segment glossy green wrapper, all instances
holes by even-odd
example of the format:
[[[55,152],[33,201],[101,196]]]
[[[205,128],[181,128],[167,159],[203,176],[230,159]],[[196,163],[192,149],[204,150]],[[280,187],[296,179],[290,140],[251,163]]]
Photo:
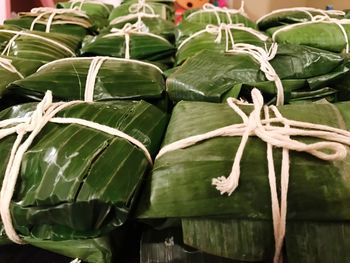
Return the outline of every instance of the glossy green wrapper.
[[[266,102],[274,103],[276,92],[275,83],[267,80],[265,74],[260,70],[261,64],[248,54],[226,53],[204,50],[197,54],[194,47],[193,56],[189,57],[182,65],[172,70],[167,79],[167,91],[171,99],[175,102],[182,100],[197,101],[222,102],[228,97],[232,97],[250,99],[250,92],[253,87],[257,87],[263,94]],[[302,101],[310,101],[335,96],[337,90],[334,84],[342,78],[347,78],[346,74],[349,70],[342,56],[326,51],[309,47],[294,45],[287,45],[279,44],[277,52],[274,58],[269,61],[279,77],[282,81],[285,95],[285,103],[292,103]]]
[[[94,88],[93,97],[93,101],[120,100],[137,100],[142,99],[154,103],[165,98],[165,80],[161,70],[153,65],[133,60],[129,60],[112,58],[106,58],[97,74]],[[93,58],[71,58],[69,59],[58,60],[44,66],[37,72],[23,79],[14,82],[8,87],[8,92],[15,95],[38,99],[42,98],[48,88],[51,90],[56,100],[84,100],[87,76]]]
[[[311,10],[306,7],[305,9],[307,12],[299,10],[291,10],[294,8],[282,10],[274,10],[276,11],[271,13],[261,18],[257,21],[257,25],[260,30],[264,31],[272,27],[281,26],[285,25],[298,23],[312,21],[310,16],[316,16],[323,15],[326,13],[329,17],[333,18],[340,19],[344,18],[344,15],[332,13],[334,11],[319,10],[315,9]]]
[[[166,39],[160,36],[141,33],[129,33],[129,50],[130,58],[133,59],[145,61],[149,61],[164,64],[170,66],[173,64],[173,57],[176,51],[175,47]],[[120,58],[126,58],[126,44],[125,35],[117,36],[119,35],[109,36],[106,34],[101,34],[93,38],[84,45],[81,50],[81,54],[84,56],[108,56]]]
[[[111,254],[108,238],[103,238],[113,230],[124,224],[134,204],[134,197],[138,190],[143,177],[151,166],[149,161],[142,150],[125,139],[77,124],[62,124],[48,123],[38,135],[23,157],[19,177],[11,206],[12,221],[18,234],[31,244],[72,257],[78,257],[89,262],[111,262]],[[82,103],[71,106],[59,112],[55,117],[72,118],[80,118],[118,129],[143,143],[153,157],[157,152],[167,123],[167,115],[155,107],[143,101],[133,102],[114,101],[101,103]],[[32,103],[13,107],[0,112],[0,120],[28,116],[35,108],[36,104]],[[11,149],[16,137],[11,135],[0,141],[0,156],[4,163],[0,167],[0,175],[4,174]]]
[[[79,2],[58,2],[57,4],[57,8],[69,9],[73,8],[77,8],[82,11],[86,13],[86,14],[94,24],[97,28],[101,29],[102,28],[108,24],[108,18],[114,6],[106,3],[102,3],[101,1],[96,1],[95,3],[92,1],[81,1]]]
[[[291,44],[304,45],[321,49],[339,53],[345,51],[347,45],[347,41],[342,30],[338,25],[334,23],[322,22],[316,22],[318,23],[301,24],[287,30],[279,32],[275,37],[275,41],[279,43],[286,43]],[[346,24],[342,24],[342,28],[345,30],[348,40],[350,37],[350,24],[348,23]],[[273,35],[276,30],[283,28],[284,27],[274,27],[267,30],[267,34]],[[338,21],[341,23],[341,20]]]
[[[21,31],[21,28],[10,26],[0,27],[0,51],[2,55],[25,59],[36,59],[45,62],[49,62],[57,59],[74,56],[78,50],[81,44],[81,39],[76,37],[58,33],[48,33],[36,31],[22,31],[26,34],[20,34],[16,37],[17,32]],[[7,51],[5,49],[9,41],[14,38],[13,43]]]
[[[217,137],[183,149],[169,152],[156,160],[151,176],[146,178],[137,213],[138,218],[146,219],[167,218],[181,218],[185,243],[208,253],[237,260],[256,262],[270,262],[274,251],[270,189],[268,181],[268,168],[266,156],[266,143],[256,137],[249,138],[240,165],[241,174],[238,188],[230,196],[221,194],[212,184],[212,178],[230,175],[235,155],[242,137]],[[285,250],[288,262],[339,262],[349,257],[347,228],[350,217],[348,206],[350,199],[350,182],[349,177],[350,154],[344,160],[330,162],[321,160],[308,154],[290,151],[290,174],[288,196],[287,229]],[[228,105],[202,102],[180,102],[175,107],[163,142],[163,146],[184,138],[205,133],[229,125],[242,123],[242,120]],[[288,119],[326,125],[346,130],[350,130],[349,102],[332,104],[328,103],[318,104],[313,103],[279,106],[280,113]],[[281,161],[281,150],[274,147],[273,154],[278,186]],[[247,115],[252,111],[252,106],[240,106]],[[305,142],[313,142],[317,139],[293,138]]]

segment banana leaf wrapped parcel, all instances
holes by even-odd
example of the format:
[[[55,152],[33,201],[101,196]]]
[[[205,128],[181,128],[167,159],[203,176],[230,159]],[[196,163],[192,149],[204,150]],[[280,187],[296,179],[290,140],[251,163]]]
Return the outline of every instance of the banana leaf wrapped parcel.
[[[135,197],[143,177],[152,164],[152,157],[157,153],[167,122],[167,115],[155,107],[143,101],[134,102],[122,101],[85,103],[81,101],[62,102],[52,103],[52,93],[48,92],[40,103],[24,104],[7,109],[0,113],[2,139],[0,141],[2,163],[0,170],[2,184],[1,197],[1,215],[7,237],[18,244],[25,241],[40,247],[92,262],[111,262],[110,250],[107,235],[113,230],[124,224],[134,204]],[[77,247],[72,250],[72,244],[77,243]]]
[[[119,17],[111,21],[108,26],[101,31],[101,34],[108,33],[113,29],[122,29],[127,24],[135,24],[139,27],[141,32],[151,33],[162,37],[166,39],[171,43],[175,43],[176,33],[177,31],[174,23],[170,21],[162,19],[157,15],[150,15],[142,13],[134,14],[122,17]]]
[[[273,40],[279,43],[285,43],[301,45],[305,45],[334,52],[340,53],[342,52],[349,53],[350,47],[349,39],[350,37],[350,19],[340,19],[330,18],[327,16],[321,16],[319,17],[315,17],[312,21],[276,27],[271,28],[266,31],[271,36]]]
[[[56,8],[69,9],[77,9],[85,13],[96,26],[99,30],[108,24],[108,18],[113,8],[113,5],[108,4],[102,1],[88,0],[69,0],[71,1],[63,2],[58,2],[56,6],[58,7]]]
[[[82,58],[68,58],[54,61],[43,66],[35,73],[27,77],[14,82],[7,89],[8,94],[12,96],[18,96],[41,100],[49,86],[55,99],[67,101],[72,100],[104,101],[109,100],[138,100],[143,99],[155,104],[159,103],[165,99],[165,80],[161,70],[152,64],[134,60],[130,60],[107,57],[84,57]]]
[[[143,32],[143,28],[139,23],[132,24],[126,23],[122,29],[113,28],[110,32],[99,35],[91,39],[82,46],[81,53],[84,56],[110,56],[120,58],[133,59],[145,61],[149,61],[163,65],[168,67],[172,65],[174,61],[174,55],[176,50],[173,44],[163,37],[152,33]]]
[[[1,55],[25,59],[33,59],[34,56],[36,60],[47,62],[62,58],[75,56],[81,44],[81,39],[76,37],[58,33],[48,33],[36,31],[23,31],[17,28],[15,29],[11,26],[6,26],[0,29],[0,49]]]
[[[261,17],[257,21],[257,25],[260,30],[264,31],[270,28],[280,26],[291,24],[306,22],[312,21],[313,17],[318,16],[328,16],[331,18],[341,19],[345,18],[345,12],[340,10],[325,10],[309,7],[295,7],[291,8],[278,9],[273,11]]]
[[[228,99],[228,104],[221,104],[202,102],[180,102],[175,107],[160,151],[156,159],[151,175],[145,179],[145,185],[140,197],[136,215],[139,219],[181,218],[185,243],[207,253],[236,260],[256,262],[272,262],[274,247],[281,252],[285,232],[285,256],[289,262],[341,262],[349,259],[350,255],[348,248],[349,242],[350,211],[348,207],[350,196],[349,164],[350,126],[349,103],[297,104],[278,107],[272,106],[263,106],[263,100],[260,92],[255,89],[252,94],[254,106],[248,105],[236,100]],[[286,214],[286,222],[282,217]]]
[[[240,24],[223,24],[223,23],[218,26],[212,25],[207,25],[204,29],[200,30],[189,37],[180,42],[176,55],[176,61],[177,65],[181,64],[187,59],[204,50],[210,51],[214,51],[223,53],[234,47],[234,43],[244,43],[253,45],[261,47],[265,47],[269,39],[269,37],[262,33],[254,29],[244,26]]]
[[[225,52],[212,51],[204,50],[187,59],[183,64],[172,70],[166,81],[167,91],[171,100],[175,102],[182,100],[221,102],[228,97],[243,98],[248,101],[250,97],[250,91],[254,86],[261,90],[266,100],[276,101],[280,104],[306,100],[315,100],[333,95],[338,91],[331,87],[339,78],[344,77],[349,70],[346,65],[342,56],[326,51],[304,46],[281,44],[273,44],[267,49],[243,43],[236,43],[232,49]]]
[[[204,29],[208,24],[213,25],[220,26],[221,23],[232,25],[241,25],[255,29],[257,28],[256,24],[251,20],[246,15],[243,8],[238,10],[234,9],[229,9],[216,7],[210,4],[205,4],[201,9],[197,9],[189,10],[184,13],[184,17],[178,26],[178,30],[177,41],[180,42],[197,32]]]
[[[8,25],[14,25],[26,29],[33,31],[34,30],[38,31],[62,33],[78,37],[82,39],[85,35],[90,34],[96,33],[96,29],[93,25],[88,16],[83,12],[79,10],[73,9],[66,9],[44,8],[35,8],[28,12],[20,12],[18,18],[8,19],[4,23]]]

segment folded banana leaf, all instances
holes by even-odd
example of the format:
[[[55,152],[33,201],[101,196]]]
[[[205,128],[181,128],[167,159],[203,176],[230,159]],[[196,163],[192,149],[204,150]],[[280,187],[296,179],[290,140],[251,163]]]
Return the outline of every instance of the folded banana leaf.
[[[140,3],[136,2],[130,2],[128,3],[124,3],[117,7],[113,9],[109,17],[110,22],[116,19],[133,14],[137,14],[141,12],[144,13],[148,14],[148,13],[157,15],[161,18],[165,20],[174,21],[174,9],[170,6],[162,3],[156,2]]]
[[[259,29],[264,31],[272,27],[280,26],[310,21],[312,21],[313,17],[318,16],[322,16],[326,15],[332,18],[340,19],[344,18],[345,12],[337,10],[325,10],[307,7],[295,7],[297,8],[292,8],[278,9],[271,12],[263,16],[257,21],[257,25]]]
[[[143,151],[126,140],[82,125],[48,123],[38,135],[35,141],[26,152],[21,163],[21,170],[14,197],[11,204],[11,213],[14,227],[21,236],[34,236],[39,239],[63,240],[95,238],[105,234],[124,223],[134,203],[134,196],[138,189],[143,176],[150,166],[149,161]],[[142,142],[152,156],[157,152],[167,121],[166,114],[144,101],[136,102],[119,102],[89,103],[82,103],[71,106],[59,112],[56,116],[66,118],[80,118],[117,129]],[[37,104],[24,104],[0,112],[0,119],[5,120],[11,118],[29,116]],[[4,173],[15,137],[11,135],[0,141],[1,157],[4,161],[0,168],[2,177]]]
[[[50,230],[44,230],[41,232],[48,231],[44,234],[41,234],[41,238],[36,237],[32,234],[29,236],[24,236],[23,239],[25,245],[29,245],[71,258],[73,259],[78,258],[86,262],[112,262],[112,253],[115,253],[111,243],[110,236],[106,236],[90,239],[72,239],[52,240]],[[10,245],[11,241],[7,239],[3,228],[1,225],[1,230],[0,241],[2,241],[1,245]],[[119,242],[123,240],[122,237]],[[29,252],[33,252],[30,249]]]
[[[226,25],[224,29],[222,26],[209,26],[184,40],[178,47],[178,50],[176,56],[176,61],[177,65],[182,64],[185,60],[203,50],[212,51],[223,53],[225,52],[226,45],[229,47],[236,43],[246,43],[251,44],[256,46],[265,47],[266,42],[269,38],[267,36],[253,29],[240,26],[230,25]],[[226,34],[230,31],[230,35]],[[231,34],[232,40],[230,37]]]
[[[182,218],[184,243],[209,253],[237,260],[270,262],[273,251],[273,235],[271,215],[271,196],[269,187],[266,154],[266,143],[255,137],[250,138],[246,146],[240,166],[241,174],[238,188],[229,196],[220,194],[212,184],[212,179],[230,174],[233,162],[241,137],[217,137],[186,148],[166,153],[156,160],[151,175],[145,179],[145,183],[136,214],[140,218],[146,219],[167,218]],[[350,199],[350,183],[349,176],[350,154],[342,161],[329,162],[320,160],[307,154],[290,151],[290,179],[288,197],[286,252],[289,262],[340,262],[349,257],[347,227],[350,217],[348,206]],[[175,106],[163,143],[165,145],[190,136],[201,134],[229,125],[242,123],[242,120],[228,105],[200,102],[181,102]],[[302,104],[278,107],[283,116],[289,119],[317,123],[350,130],[349,102],[333,104]],[[280,172],[281,151],[274,147],[275,170]],[[249,106],[240,106],[247,115],[253,108]],[[303,142],[310,142],[310,139],[296,137]],[[327,253],[325,259],[320,258]]]
[[[18,31],[5,28],[0,30],[0,50],[2,55],[25,59],[34,59],[47,62],[62,58],[74,56],[82,41],[77,37],[56,33],[48,33],[36,31]]]
[[[180,66],[170,73],[166,81],[167,91],[171,99],[175,102],[182,100],[194,100],[216,102],[221,102],[227,97],[242,97],[248,100],[250,97],[249,93],[252,87],[257,87],[262,91],[267,101],[274,98],[276,94],[276,88],[274,82],[268,81],[265,75],[260,69],[261,65],[251,55],[234,53],[224,54],[219,52],[204,50],[189,58]],[[349,70],[345,65],[344,60],[340,55],[326,51],[304,46],[279,44],[276,56],[270,62],[270,63],[282,81],[284,89],[286,103],[293,101],[308,100],[314,100],[331,95],[336,93],[336,89],[330,88],[340,77],[344,77]]]
[[[159,62],[169,66],[172,66],[174,60],[173,56],[176,50],[174,46],[169,41],[162,37],[151,33],[137,32],[130,32],[126,38],[126,33],[117,33],[101,34],[93,38],[87,43],[85,43],[81,50],[81,54],[84,56],[110,56],[120,58],[126,58],[128,53],[131,59],[142,60],[146,61]]]
[[[155,103],[164,98],[165,85],[165,81],[161,70],[155,66],[151,64],[138,61],[112,58],[104,58],[106,59],[97,73],[93,97],[93,101],[131,99],[136,100],[143,99]],[[55,61],[45,65],[34,74],[14,82],[9,86],[8,91],[12,96],[18,95],[37,99],[41,99],[49,86],[55,99],[60,100],[84,100],[84,96],[89,69],[92,62],[93,58],[70,58]]]
[[[247,17],[245,13],[241,10],[229,9],[221,9],[209,4],[205,4],[202,9],[191,9],[186,11],[183,16],[184,16],[183,22],[179,23],[179,29],[184,29],[187,22],[204,25],[210,24],[219,25],[222,23],[229,24],[242,24],[248,27],[255,28],[257,27],[255,23]],[[186,23],[183,25],[184,21]]]
[[[128,23],[134,24],[139,22],[143,32],[147,32],[155,34],[163,37],[172,43],[175,43],[176,28],[174,23],[170,21],[157,17],[149,17],[141,15],[131,15],[126,17],[122,17],[116,20],[103,30],[102,29],[101,34],[110,32],[114,28],[120,29],[124,27]]]
[[[18,18],[8,19],[4,23],[8,25],[14,25],[26,29],[46,32],[50,32],[61,33],[82,38],[87,34],[93,34],[97,31],[93,27],[92,23],[89,18],[85,13],[75,10],[71,10],[44,8],[31,9],[33,10],[30,12],[22,12],[18,14],[19,16]],[[52,21],[50,20],[53,15]]]
[[[0,99],[4,93],[7,86],[14,81],[25,77],[35,72],[38,68],[44,64],[43,62],[37,60],[27,59],[16,58],[10,57],[0,56]]]
[[[274,27],[267,30],[267,33],[271,35],[274,41],[281,43],[287,43],[291,44],[304,45],[326,50],[339,53],[347,50],[347,41],[341,28],[336,23],[324,21],[325,22],[319,21],[321,22],[312,22],[304,24],[296,24],[292,26],[288,26]],[[342,26],[346,33],[348,39],[350,39],[350,20],[337,20]],[[347,21],[346,23],[341,21]]]
[[[102,1],[88,0],[71,0],[67,2],[58,2],[56,6],[57,6],[57,8],[69,9],[73,9],[75,8],[86,13],[86,14],[95,25],[100,29],[108,24],[108,18],[113,8],[113,5],[108,4]]]

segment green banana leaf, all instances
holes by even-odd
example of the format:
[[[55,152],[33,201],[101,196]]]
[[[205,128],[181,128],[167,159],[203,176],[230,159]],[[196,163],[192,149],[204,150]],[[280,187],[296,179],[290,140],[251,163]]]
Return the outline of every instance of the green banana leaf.
[[[224,219],[208,218],[186,218],[182,220],[184,243],[191,246],[211,254],[233,259],[240,259],[251,262],[272,262],[274,244],[273,237],[272,221],[262,220]],[[285,247],[286,249],[285,258],[287,262],[314,263],[346,262],[350,259],[350,254],[348,248],[350,240],[349,237],[349,222],[328,222],[306,221],[288,221],[287,226]]]
[[[234,97],[242,97],[249,99],[249,94],[252,87],[257,87],[262,91],[267,101],[274,98],[276,94],[276,88],[274,82],[268,81],[263,73],[260,69],[260,65],[251,55],[233,53],[225,54],[219,52],[204,50],[189,58],[180,66],[169,75],[166,82],[167,90],[171,100],[175,102],[182,100],[194,100],[216,102],[220,102],[229,96]],[[312,99],[314,94],[318,98],[329,95],[329,89],[323,90],[321,88],[330,87],[341,77],[350,71],[345,65],[344,60],[341,56],[330,52],[309,47],[293,45],[285,45],[279,44],[276,56],[270,62],[282,81],[284,88],[286,104],[289,100],[307,100]]]
[[[350,253],[348,248],[350,244],[350,240],[349,236],[350,230],[350,225],[348,221],[340,222],[314,222],[292,222],[288,224],[286,238],[287,262],[314,263],[343,262],[348,262],[350,259]]]
[[[246,16],[238,12],[236,13],[227,15],[223,8],[220,12],[218,9],[216,13],[210,10],[198,9],[191,9],[186,11],[183,15],[183,22],[179,23],[179,28],[183,28],[184,21],[204,25],[211,24],[218,25],[222,23],[229,24],[242,24],[248,27],[257,28],[256,24]],[[230,17],[231,21],[227,18]],[[233,10],[232,8],[227,10]],[[219,16],[220,22],[218,19]]]
[[[100,29],[107,25],[108,23],[108,18],[113,8],[113,5],[108,4],[101,1],[70,1],[66,2],[58,2],[56,6],[59,8],[68,9],[77,8],[82,11],[86,13],[86,14],[95,25]]]
[[[130,33],[129,47],[130,57],[132,59],[164,63],[164,64],[171,66],[173,62],[173,56],[176,50],[174,46],[169,41],[162,37],[146,33]],[[120,58],[125,58],[126,54],[126,42],[125,35],[119,36],[108,36],[108,34],[102,34],[95,37],[88,43],[84,44],[81,50],[81,54],[84,56],[110,56]]]
[[[107,263],[112,262],[112,253],[111,248],[109,242],[110,242],[108,237],[102,237],[93,239],[73,240],[53,241],[47,240],[43,240],[29,237],[25,237],[24,241],[31,245],[59,254],[72,258],[78,258],[83,261],[92,263],[101,262]]]
[[[66,25],[57,24],[52,26],[50,32],[64,34],[77,37],[81,39],[85,37],[85,35],[90,34],[88,33],[94,34],[85,29],[80,26],[74,25]],[[33,19],[31,18],[23,17],[25,18],[15,19],[11,19],[4,21],[5,24],[10,25],[15,25],[24,29],[30,29]],[[45,32],[46,26],[45,24],[36,24],[33,30],[43,32]]]
[[[183,41],[178,47],[176,58],[177,65],[181,64],[188,58],[193,56],[203,50],[210,51],[215,51],[220,53],[224,53],[225,49],[226,41],[228,41],[228,47],[232,46],[230,38],[226,39],[225,30],[218,27],[216,29],[221,31],[221,39],[218,44],[216,40],[219,34],[220,33],[208,33],[205,29],[198,32],[196,36],[189,37],[188,39]],[[268,37],[261,33],[257,31],[256,32],[260,37],[256,35],[239,28],[235,28],[230,30],[233,37],[234,43],[246,43],[251,44],[257,46],[264,47],[268,38]]]
[[[2,55],[25,59],[33,59],[45,62],[49,62],[57,59],[74,56],[81,44],[81,39],[64,34],[54,33],[48,33],[36,31],[21,31],[11,30],[7,29],[0,29],[0,51],[2,51]],[[5,49],[11,39],[14,41],[7,51]],[[17,33],[19,37],[16,37]]]
[[[257,25],[260,30],[264,31],[272,27],[280,26],[304,22],[311,21],[312,17],[309,15],[314,16],[327,14],[329,17],[334,18],[340,19],[344,18],[344,15],[341,15],[339,11],[329,10],[324,10],[304,7],[303,10],[305,11],[299,10],[295,10],[294,8],[286,9],[275,10],[272,12],[262,17],[257,21]]]
[[[274,250],[273,230],[271,221],[263,220],[246,220],[238,219],[216,218],[182,218],[183,239],[185,244],[211,254],[227,258],[251,262],[272,262]]]
[[[89,32],[93,33],[95,29],[94,28],[90,19],[83,11],[71,9],[67,10],[51,8],[34,8],[29,12],[22,12],[18,13],[18,17],[13,19],[5,20],[5,24],[15,25],[23,28],[28,29],[48,32],[52,32],[65,33],[71,35],[75,35],[82,38]],[[45,28],[48,22],[52,23],[49,28]]]
[[[7,86],[14,81],[20,79],[33,73],[41,66],[45,63],[42,62],[37,60],[27,59],[23,59],[10,57],[0,56],[0,98],[2,98],[2,96],[5,91]],[[9,71],[1,62],[1,59],[5,59],[9,61],[9,62],[18,72]]]
[[[240,165],[241,171],[239,186],[231,196],[221,195],[211,183],[213,178],[230,174],[233,162],[241,137],[217,137],[183,149],[167,153],[156,160],[151,175],[145,179],[145,185],[139,200],[136,216],[143,219],[172,218],[182,218],[184,243],[208,253],[237,260],[271,262],[270,258],[273,252],[273,235],[271,213],[271,198],[268,180],[266,153],[266,143],[255,137],[249,139]],[[348,205],[350,199],[349,154],[344,160],[331,162],[323,161],[304,153],[290,152],[290,178],[288,198],[286,249],[289,262],[342,262],[337,255],[341,255],[343,260],[349,257],[347,227],[350,217]],[[190,136],[201,134],[232,124],[242,123],[242,120],[228,105],[202,102],[180,102],[175,107],[162,146]],[[342,103],[302,104],[281,106],[279,109],[283,116],[289,119],[316,123],[349,130],[350,126],[349,102]],[[280,172],[281,151],[274,148],[275,170]],[[252,106],[240,106],[246,114],[252,111]],[[305,142],[307,138],[295,138]],[[323,238],[329,232],[330,239]],[[321,260],[328,251],[333,251]]]
[[[346,40],[344,35],[342,31],[337,24],[325,22],[314,22],[307,24],[297,24],[292,28],[285,31],[281,31],[276,34],[274,40],[279,43],[286,43],[291,44],[304,45],[339,53],[344,51],[346,47]],[[277,30],[285,28],[283,26],[281,27],[274,27],[267,30],[267,33],[272,36]],[[342,25],[345,30],[348,38],[350,38],[350,24],[344,24]]]
[[[138,190],[142,177],[149,168],[150,164],[143,151],[126,140],[83,126],[74,124],[68,125],[62,124],[48,123],[40,133],[34,142],[26,152],[22,160],[20,173],[14,197],[11,204],[11,213],[14,226],[18,233],[23,236],[29,236],[33,235],[37,238],[46,239],[49,234],[50,240],[63,240],[96,238],[109,232],[124,223],[128,216],[129,210],[133,207],[135,194]],[[158,151],[160,142],[167,123],[167,115],[145,101],[133,102],[114,101],[101,103],[81,103],[67,108],[58,113],[56,117],[65,117],[80,118],[99,123],[122,131],[143,143],[153,157]],[[37,104],[23,104],[0,112],[0,120],[28,116]],[[4,164],[0,166],[0,175],[3,176],[15,137],[11,135],[0,141],[0,154]]]
[[[120,22],[111,24],[103,30],[102,29],[101,34],[107,33],[111,31],[112,28],[116,28],[120,29],[124,27],[127,23],[135,24],[139,21],[142,25],[142,31],[152,33],[163,37],[173,44],[175,43],[175,36],[177,31],[174,23],[170,21],[155,17],[149,18],[151,17],[141,17],[141,20],[138,19],[136,15],[135,16],[125,17],[124,16],[125,20],[120,20]]]
[[[140,10],[137,10],[137,4],[139,3],[128,2],[130,3],[124,3],[119,6],[115,7],[112,11],[109,17],[109,22],[112,22],[114,19],[123,17],[132,14],[137,14],[138,11],[142,13],[143,9],[141,6]],[[165,20],[174,21],[175,14],[173,7],[170,6],[162,3],[156,2],[150,2],[146,4],[154,11],[154,14],[161,16],[159,17]],[[150,10],[146,9],[147,14]],[[133,7],[135,12],[132,12]]]
[[[138,217],[143,218],[191,217],[228,216],[238,219],[271,220],[271,200],[267,174],[266,143],[255,137],[250,138],[241,161],[241,174],[239,186],[235,192],[230,196],[220,194],[211,183],[212,178],[229,175],[231,170],[235,153],[242,137],[221,137],[208,140],[188,148],[167,153],[156,160],[151,176],[145,178],[145,184],[138,208]],[[288,196],[288,220],[339,220],[344,221],[350,219],[350,211],[348,207],[350,196],[350,183],[348,175],[350,162],[350,154],[342,161],[327,162],[303,153],[290,152],[290,184]],[[220,104],[201,102],[180,102],[175,107],[163,142],[163,146],[178,140],[217,129],[226,126],[242,122],[241,118],[226,104]],[[279,107],[281,114],[288,119],[310,122],[345,129],[350,129],[349,101],[335,104],[302,104],[288,105]],[[274,156],[276,167],[276,172],[280,170],[281,153],[280,149],[274,149]],[[246,113],[251,112],[252,106],[242,106],[241,109]],[[303,138],[296,139],[306,142]]]
[[[140,61],[111,58],[106,58],[97,74],[96,79],[94,93],[93,97],[94,101],[110,100],[131,99],[136,100],[143,99],[154,103],[164,98],[165,88],[165,81],[160,69],[148,63],[138,62]],[[35,73],[23,79],[14,82],[9,86],[8,91],[12,96],[18,95],[38,99],[42,98],[48,87],[50,88],[56,100],[84,100],[84,96],[87,76],[89,71],[89,68],[93,58],[71,58],[69,59],[57,60],[48,64],[41,68]]]

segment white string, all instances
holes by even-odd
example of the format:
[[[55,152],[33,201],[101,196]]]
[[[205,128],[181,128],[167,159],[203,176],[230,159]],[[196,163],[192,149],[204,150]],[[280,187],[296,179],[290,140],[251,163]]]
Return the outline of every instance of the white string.
[[[272,36],[272,40],[276,42],[276,37],[279,33],[284,32],[297,27],[305,25],[318,23],[333,24],[337,25],[341,31],[344,37],[346,44],[345,52],[349,54],[350,48],[350,44],[348,36],[346,31],[343,25],[350,25],[350,19],[338,19],[332,18],[326,15],[326,16],[317,15],[318,16],[313,16],[311,21],[302,22],[294,24],[292,24],[282,27],[274,32]]]
[[[254,29],[250,28],[244,26],[244,24],[225,24],[223,23],[218,26],[210,24],[206,26],[206,28],[197,32],[193,34],[187,38],[179,45],[178,50],[179,50],[185,45],[193,39],[200,35],[207,33],[209,33],[217,36],[215,43],[221,43],[222,35],[222,30],[225,30],[226,40],[226,52],[228,49],[228,45],[229,45],[227,36],[229,35],[231,40],[231,45],[233,49],[234,42],[233,39],[233,35],[231,31],[232,29],[237,30],[239,30],[247,32],[255,36],[261,40],[261,41],[265,41],[269,38],[268,37],[262,33]]]
[[[90,67],[89,68],[87,77],[86,82],[85,88],[84,101],[89,102],[93,102],[93,98],[95,86],[96,78],[99,71],[102,65],[108,58],[109,57],[94,57],[91,61]]]
[[[204,13],[214,13],[215,16],[217,20],[217,24],[220,25],[222,22],[220,18],[220,13],[224,13],[226,16],[228,20],[228,24],[233,24],[232,19],[232,15],[240,14],[247,17],[247,16],[244,10],[244,1],[242,1],[240,9],[229,9],[225,7],[221,8],[213,5],[209,3],[204,4],[201,9],[192,13],[188,16],[187,15],[186,19],[189,19],[199,14]]]
[[[138,2],[130,5],[129,10],[129,12],[133,14],[142,13],[148,14],[155,15],[155,12],[151,5],[147,4],[145,0],[138,0]]]
[[[141,149],[150,163],[153,164],[151,156],[146,147],[141,142],[136,139],[117,129],[91,121],[77,118],[54,117],[58,112],[70,106],[81,103],[82,101],[61,102],[53,103],[51,91],[47,91],[42,101],[37,106],[35,110],[30,117],[9,119],[0,122],[0,139],[15,133],[17,133],[17,137],[13,145],[8,163],[6,169],[0,194],[0,213],[6,234],[11,241],[19,244],[23,244],[23,242],[14,229],[10,212],[10,205],[14,192],[22,160],[25,153],[36,137],[48,122],[51,122],[63,124],[77,124],[97,130],[115,136],[126,139],[128,141]],[[26,133],[30,133],[26,139],[25,138]]]
[[[93,59],[90,57],[67,57],[69,58],[65,58],[52,61],[47,63],[40,67],[37,71],[38,72],[45,69],[46,68],[55,64],[68,61],[90,60]],[[109,60],[114,61],[129,62],[133,63],[147,66],[152,67],[157,70],[162,74],[163,74],[163,72],[160,68],[153,64],[147,62],[131,59],[118,58],[110,57],[103,57]]]
[[[73,260],[69,263],[81,263],[81,260],[77,258]]]
[[[247,54],[253,57],[260,65],[260,70],[263,71],[268,81],[274,81],[276,88],[277,93],[276,97],[276,105],[278,106],[284,104],[284,89],[281,80],[275,70],[269,62],[269,61],[273,59],[277,53],[278,47],[277,43],[273,43],[270,48],[268,52],[264,49],[260,47],[254,45],[242,43],[238,43],[234,45],[233,49],[227,51],[227,53],[236,53]]]
[[[112,33],[103,36],[103,38],[107,38],[117,36],[124,36],[125,38],[125,59],[130,59],[130,34],[138,34],[151,36],[155,38],[159,39],[167,43],[170,43],[166,39],[158,35],[152,33],[146,32],[142,32],[143,28],[141,24],[137,23],[133,24],[128,23],[124,25],[122,29],[112,28],[110,32]]]
[[[70,8],[71,9],[73,9],[75,4],[79,4],[78,9],[81,10],[84,4],[93,4],[103,6],[108,13],[110,12],[110,10],[107,5],[107,4],[102,1],[96,0],[70,0],[69,3],[71,3]]]
[[[0,58],[0,67],[4,68],[4,69],[13,73],[16,73],[20,78],[24,78],[24,77],[16,68],[12,63],[12,60],[1,57]]]
[[[32,21],[31,25],[30,30],[33,31],[35,26],[40,20],[41,19],[48,15],[50,15],[49,16],[46,22],[46,27],[45,32],[48,33],[50,32],[53,21],[56,15],[61,14],[68,14],[89,19],[85,12],[77,9],[78,8],[70,9],[59,9],[47,7],[42,7],[38,8],[33,8],[30,13],[37,14],[39,15]],[[88,28],[92,25],[89,23],[78,23],[84,27]],[[65,23],[76,24],[74,21],[64,21]],[[42,20],[41,23],[45,23]]]
[[[5,55],[5,52],[8,56],[11,49],[11,47],[15,40],[20,36],[27,36],[35,38],[48,42],[57,46],[68,52],[71,56],[75,56],[75,53],[70,49],[66,46],[57,41],[38,35],[22,31],[18,31],[10,30],[0,29],[0,32],[14,34],[14,37],[10,39],[7,45],[3,51],[1,55]]]
[[[264,19],[272,15],[285,12],[293,12],[297,11],[302,12],[308,15],[311,20],[313,17],[313,16],[311,12],[321,13],[319,14],[326,16],[332,15],[339,16],[345,16],[345,12],[344,11],[336,10],[325,10],[309,7],[295,7],[291,8],[286,8],[274,10],[271,12],[259,18],[256,23],[258,24],[259,23]]]
[[[158,154],[156,160],[167,153],[180,149],[184,149],[206,140],[218,137],[242,137],[240,144],[236,152],[231,172],[227,178],[223,176],[213,179],[212,183],[221,194],[226,194],[231,195],[235,190],[239,184],[240,170],[240,164],[246,144],[250,136],[255,136],[267,143],[268,176],[271,193],[273,226],[274,226],[275,248],[274,263],[282,262],[282,256],[281,252],[285,235],[287,206],[287,196],[289,180],[289,150],[308,153],[322,160],[329,161],[343,160],[347,154],[347,149],[345,145],[350,146],[350,132],[329,126],[297,121],[287,119],[283,117],[275,106],[264,106],[263,96],[255,87],[252,91],[252,97],[254,108],[248,117],[238,106],[243,103],[230,97],[227,102],[234,112],[242,118],[243,123],[226,126],[203,134],[191,136],[187,138],[176,141],[163,147]],[[281,186],[281,206],[278,202],[275,171],[272,151],[274,146],[282,149]],[[310,137],[320,139],[324,141],[314,143],[306,144],[290,138],[290,136]],[[268,112],[270,108],[273,111],[276,117],[270,118]],[[266,115],[264,120],[261,119],[262,109]],[[273,123],[283,125],[271,126]]]

